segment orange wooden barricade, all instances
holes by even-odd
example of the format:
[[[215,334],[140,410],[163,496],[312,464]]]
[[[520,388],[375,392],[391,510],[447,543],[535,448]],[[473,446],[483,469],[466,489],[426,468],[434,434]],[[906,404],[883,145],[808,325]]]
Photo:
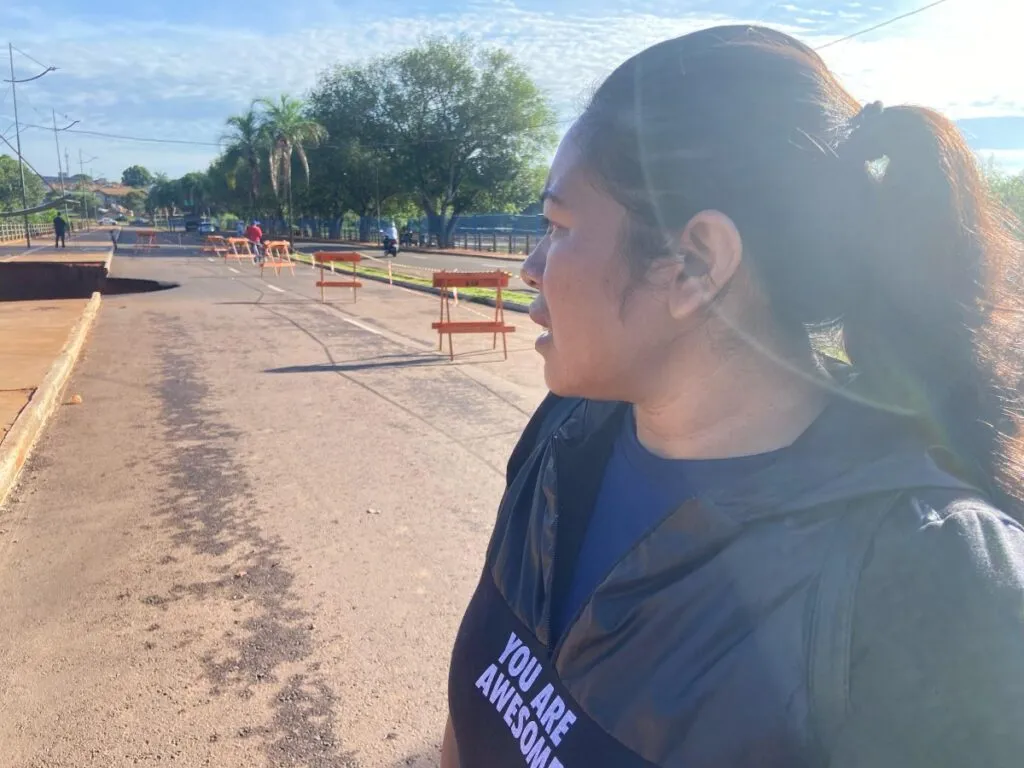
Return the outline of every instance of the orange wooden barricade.
[[[509,274],[496,269],[492,272],[469,273],[457,272],[438,272],[433,275],[433,287],[441,289],[441,305],[439,322],[432,323],[432,328],[439,332],[439,352],[443,347],[443,336],[447,334],[449,338],[449,359],[454,360],[453,334],[489,333],[493,334],[493,348],[496,349],[498,333],[502,336],[504,356],[507,360],[507,333],[515,332],[515,327],[505,323],[502,290],[509,285]],[[453,290],[468,287],[493,288],[496,292],[494,321],[452,322],[450,315],[450,304]]]
[[[158,247],[156,239],[158,233],[157,230],[144,229],[136,231],[136,238],[135,249],[149,249]]]
[[[267,241],[265,244],[265,257],[260,263],[260,273],[262,278],[264,269],[267,267],[274,269],[275,275],[279,274],[281,269],[290,268],[293,276],[295,273],[294,263],[291,258],[289,242],[283,240],[281,241]]]
[[[224,236],[214,235],[210,235],[205,238],[205,244],[201,249],[201,253],[211,253],[219,256],[223,256],[227,249],[227,244]]]
[[[358,280],[357,265],[362,259],[361,253],[353,252],[317,252],[313,254],[315,265],[320,267],[320,278],[315,285],[320,288],[322,304],[325,300],[324,288],[331,287],[351,287],[353,291],[354,302],[358,299],[357,292],[363,284]],[[328,263],[332,265],[336,263],[352,263],[352,280],[325,280],[325,273]]]
[[[225,239],[228,247],[225,253],[225,260],[234,259],[240,262],[244,260],[252,261],[255,255],[252,250],[251,243],[247,238],[230,237]]]

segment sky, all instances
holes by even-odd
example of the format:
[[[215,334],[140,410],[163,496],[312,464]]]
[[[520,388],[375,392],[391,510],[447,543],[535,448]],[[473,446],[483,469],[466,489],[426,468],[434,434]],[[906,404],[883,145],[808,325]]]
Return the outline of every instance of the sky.
[[[457,3],[453,0],[204,0],[178,0],[172,3],[98,3],[85,0],[0,0],[0,28],[13,45],[16,78],[35,76],[44,64],[58,70],[17,88],[18,103],[24,155],[42,174],[57,175],[57,154],[52,129],[51,109],[56,111],[58,128],[78,119],[74,128],[59,135],[62,156],[67,149],[72,168],[117,180],[123,168],[136,163],[173,176],[205,168],[218,153],[225,117],[244,111],[254,97],[305,93],[315,84],[318,73],[334,63],[364,60],[416,44],[424,35],[461,34],[510,50],[526,65],[566,124],[578,113],[583,97],[624,59],[654,42],[707,26],[733,22],[757,22],[780,28],[817,47],[926,4],[928,0],[499,0]],[[948,0],[944,4],[871,33],[826,48],[821,53],[858,99],[888,104],[917,103],[937,108],[956,120],[976,150],[1008,171],[1024,170],[1024,77],[1014,55],[1024,23],[1024,4],[1018,0]],[[9,88],[0,92],[0,135],[14,142],[12,97]],[[77,130],[191,143],[150,143],[95,136]],[[0,140],[0,153],[12,153]]]

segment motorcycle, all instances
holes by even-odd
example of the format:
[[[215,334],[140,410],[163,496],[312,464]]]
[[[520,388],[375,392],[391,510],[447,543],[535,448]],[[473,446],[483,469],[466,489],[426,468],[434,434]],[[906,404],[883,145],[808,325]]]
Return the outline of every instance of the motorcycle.
[[[383,241],[384,257],[397,257],[399,250],[398,243],[396,240],[386,236]]]

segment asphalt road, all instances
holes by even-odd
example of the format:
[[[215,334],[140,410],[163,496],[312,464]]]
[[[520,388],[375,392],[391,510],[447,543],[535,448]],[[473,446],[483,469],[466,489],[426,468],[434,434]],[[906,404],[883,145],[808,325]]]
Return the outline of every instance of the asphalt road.
[[[444,718],[448,654],[459,617],[474,585],[503,483],[506,455],[544,391],[529,320],[517,314],[507,362],[481,337],[456,337],[456,364],[437,352],[430,326],[437,298],[371,282],[354,305],[347,291],[337,291],[328,306],[317,303],[313,269],[261,281],[250,265],[227,265],[172,248],[153,256],[115,259],[114,275],[179,281],[175,290],[108,297],[68,392],[81,395],[83,404],[63,406],[38,446],[11,501],[0,512],[0,763],[7,768],[118,768],[135,765],[369,767],[435,766]],[[481,311],[463,302],[458,313]]]

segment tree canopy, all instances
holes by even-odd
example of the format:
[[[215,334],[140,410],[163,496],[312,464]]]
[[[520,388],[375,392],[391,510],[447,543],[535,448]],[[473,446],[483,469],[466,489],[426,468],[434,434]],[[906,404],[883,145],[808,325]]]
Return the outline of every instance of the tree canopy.
[[[554,114],[545,97],[523,67],[506,51],[480,47],[464,38],[430,38],[418,47],[361,65],[337,66],[322,73],[310,97],[310,112],[332,134],[331,146],[315,156],[336,175],[345,175],[345,190],[337,190],[337,204],[344,200],[354,210],[365,207],[371,181],[375,197],[407,196],[425,211],[433,233],[448,242],[457,216],[468,211],[519,210],[536,197],[538,172],[555,141]]]
[[[274,99],[255,99],[247,111],[226,119],[223,152],[205,171],[201,185],[193,173],[177,180],[155,177],[148,201],[149,208],[182,209],[199,205],[211,212],[230,211],[254,217],[273,216],[284,219],[290,198],[295,212],[338,220],[351,212],[365,221],[375,215],[412,217],[426,214],[432,235],[448,243],[459,215],[474,212],[518,212],[536,200],[556,137],[554,114],[544,94],[510,53],[459,38],[429,38],[416,48],[361,63],[333,66],[321,72],[313,89],[304,100],[286,94]],[[291,184],[296,171],[307,184]]]
[[[122,184],[126,186],[137,187],[147,187],[154,182],[154,175],[147,169],[140,165],[133,165],[122,171]]]
[[[23,206],[21,192],[21,177],[17,160],[8,155],[0,155],[0,211],[19,211],[25,208],[32,208],[42,202],[46,191],[43,183],[39,177],[26,167],[24,172],[27,206]]]

